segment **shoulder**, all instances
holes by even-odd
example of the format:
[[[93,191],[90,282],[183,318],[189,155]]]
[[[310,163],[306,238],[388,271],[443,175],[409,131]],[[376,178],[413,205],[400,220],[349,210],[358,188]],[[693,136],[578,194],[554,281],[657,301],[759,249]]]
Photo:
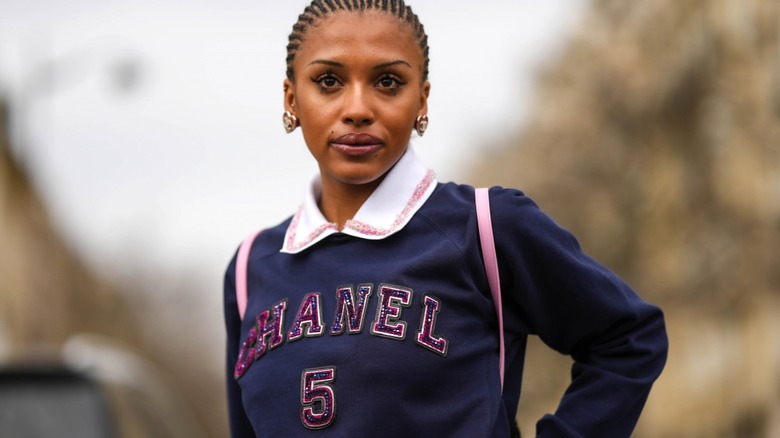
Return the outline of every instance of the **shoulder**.
[[[546,217],[535,202],[522,191],[517,189],[498,186],[489,187],[490,206],[494,221],[502,221],[508,217],[517,219],[518,215],[532,218],[539,215]],[[461,211],[473,212],[475,205],[475,188],[471,185],[451,183],[440,183],[425,206],[427,212],[451,214]]]
[[[436,189],[430,199],[439,202],[459,202],[469,203],[473,206],[474,195],[476,188],[467,184],[460,184],[452,182],[439,183]],[[500,186],[493,186],[489,188],[491,203],[495,200],[504,203],[526,203],[535,206],[532,200],[523,191],[513,188],[507,188]]]
[[[538,239],[545,234],[559,232],[560,228],[544,213],[539,208],[533,200],[517,189],[494,186],[489,189],[489,195],[492,227],[496,238],[518,238],[523,240]],[[469,185],[452,183],[441,183],[418,213],[420,219],[427,221],[431,226],[459,241],[467,238],[477,227],[475,188]]]
[[[579,243],[575,236],[567,229],[560,225],[540,208],[535,201],[519,190],[507,189],[495,187],[490,190],[491,212],[494,232],[499,246],[504,238],[510,238],[518,248],[529,253],[542,258],[546,256],[557,258],[561,256],[579,258],[582,250]]]
[[[510,238],[514,241],[523,241],[526,247],[549,244],[552,240],[564,246],[576,248],[579,246],[574,237],[541,209],[534,200],[519,189],[494,186],[489,188],[489,196],[492,226],[496,240]],[[429,201],[430,206],[422,212],[438,222],[461,224],[476,221],[475,188],[469,185],[449,183],[439,185]]]
[[[489,189],[492,220],[495,226],[502,228],[510,228],[522,232],[535,233],[546,230],[563,230],[560,226],[538,206],[533,199],[520,190],[497,186]]]

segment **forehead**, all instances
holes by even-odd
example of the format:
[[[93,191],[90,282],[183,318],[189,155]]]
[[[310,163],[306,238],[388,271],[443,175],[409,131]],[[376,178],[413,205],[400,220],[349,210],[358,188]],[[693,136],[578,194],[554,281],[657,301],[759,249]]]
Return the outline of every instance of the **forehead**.
[[[410,25],[391,15],[375,11],[363,12],[339,12],[326,16],[319,20],[307,31],[300,49],[296,57],[296,64],[306,65],[314,59],[369,58],[383,58],[404,59],[415,67],[422,69],[423,58],[422,51]]]

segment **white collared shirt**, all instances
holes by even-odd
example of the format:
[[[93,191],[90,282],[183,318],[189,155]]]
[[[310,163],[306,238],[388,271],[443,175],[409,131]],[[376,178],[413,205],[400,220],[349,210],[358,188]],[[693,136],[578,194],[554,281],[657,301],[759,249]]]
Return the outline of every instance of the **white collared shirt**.
[[[434,191],[437,181],[434,173],[425,166],[410,147],[386,176],[380,184],[364,203],[353,218],[346,222],[342,233],[352,236],[372,240],[378,240],[390,236],[403,228]],[[338,227],[335,223],[328,222],[317,206],[322,190],[321,177],[317,175],[312,182],[303,202],[287,229],[281,252],[292,254],[301,252],[314,245],[328,236],[339,232]]]

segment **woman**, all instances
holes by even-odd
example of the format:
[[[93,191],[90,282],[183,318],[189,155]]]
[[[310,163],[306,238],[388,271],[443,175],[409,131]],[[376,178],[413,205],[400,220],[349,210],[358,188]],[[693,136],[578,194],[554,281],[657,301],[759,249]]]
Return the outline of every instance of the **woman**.
[[[537,436],[630,436],[654,380],[664,366],[667,345],[662,312],[643,301],[617,277],[582,253],[574,237],[560,228],[519,191],[499,188],[489,190],[503,299],[506,382],[499,371],[499,326],[480,250],[473,187],[439,183],[408,146],[413,129],[421,136],[427,127],[428,45],[423,26],[403,1],[314,0],[299,18],[289,38],[283,121],[288,133],[300,127],[306,144],[320,168],[309,195],[294,217],[247,240],[247,261],[231,261],[225,280],[225,314],[228,336],[228,395],[232,436],[437,437],[511,437],[520,391],[525,343],[529,334],[537,334],[551,347],[574,358],[573,380],[554,415],[547,415],[537,424]],[[247,283],[246,304],[235,286]]]

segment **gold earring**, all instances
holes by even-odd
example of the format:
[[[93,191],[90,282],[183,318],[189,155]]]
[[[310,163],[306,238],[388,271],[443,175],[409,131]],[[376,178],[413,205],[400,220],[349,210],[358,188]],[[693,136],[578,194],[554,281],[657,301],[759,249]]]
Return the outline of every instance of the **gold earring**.
[[[298,124],[298,120],[296,116],[289,111],[285,111],[283,115],[283,125],[285,130],[288,134],[292,132],[297,128]]]
[[[428,125],[428,119],[427,115],[418,115],[417,120],[416,118],[414,129],[417,131],[418,135],[422,137],[427,129]]]

